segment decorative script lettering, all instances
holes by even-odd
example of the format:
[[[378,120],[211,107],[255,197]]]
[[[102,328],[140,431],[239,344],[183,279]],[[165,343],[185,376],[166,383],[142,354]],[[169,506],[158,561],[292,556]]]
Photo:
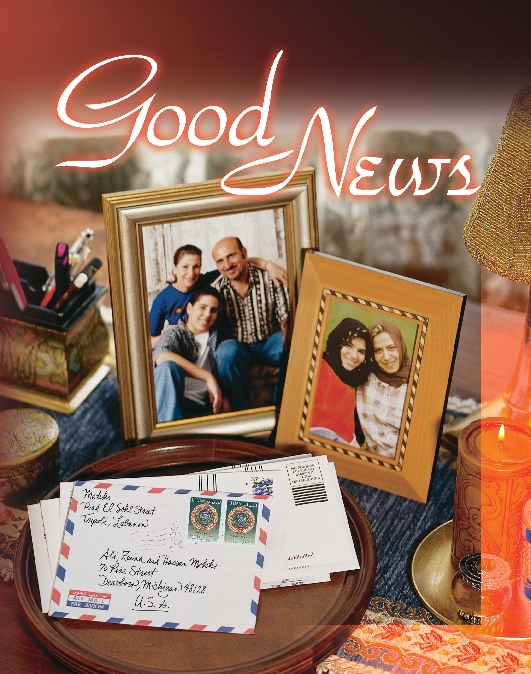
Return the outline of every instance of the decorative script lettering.
[[[146,137],[150,144],[157,147],[166,147],[175,143],[186,133],[189,143],[195,146],[202,147],[213,145],[223,137],[227,128],[228,116],[225,110],[217,105],[209,105],[198,111],[188,123],[188,115],[182,107],[175,105],[166,106],[157,111],[148,119],[155,94],[124,114],[105,121],[89,123],[73,119],[67,112],[68,102],[76,87],[92,73],[110,63],[126,59],[142,59],[150,64],[150,73],[139,86],[122,97],[102,103],[87,103],[86,107],[95,110],[110,108],[132,97],[143,89],[156,75],[159,64],[152,58],[142,54],[132,55],[128,54],[106,59],[88,68],[70,82],[59,98],[57,109],[59,118],[67,125],[83,129],[91,129],[111,125],[134,116],[134,122],[128,141],[123,150],[113,157],[102,159],[74,159],[62,162],[56,166],[91,168],[108,166],[123,156],[139,137],[147,122]],[[314,123],[319,121],[324,147],[324,157],[330,184],[338,198],[341,194],[354,146],[363,129],[376,112],[376,105],[362,115],[356,125],[350,139],[343,167],[339,178],[336,169],[334,142],[330,120],[325,107],[319,107],[310,119],[305,132],[292,170],[284,180],[273,185],[244,187],[231,186],[228,182],[230,178],[247,169],[283,160],[293,154],[296,150],[289,150],[257,159],[232,170],[223,177],[220,184],[224,191],[237,195],[268,195],[278,191],[287,185],[301,164]],[[373,188],[365,187],[359,183],[373,176],[375,172],[368,165],[378,166],[382,161],[381,157],[363,156],[356,163],[356,176],[350,183],[348,190],[353,196],[374,196],[388,186],[390,194],[396,197],[403,195],[414,183],[413,196],[423,196],[434,190],[440,180],[443,165],[452,163],[451,159],[439,158],[429,159],[427,163],[434,166],[436,175],[431,185],[421,187],[423,178],[417,158],[413,160],[411,178],[404,187],[398,188],[396,184],[397,173],[404,159],[397,158],[390,170],[388,182]],[[254,141],[261,147],[266,147],[274,141],[275,136],[265,137],[276,70],[283,52],[279,51],[272,64],[267,79],[262,104],[250,106],[237,115],[228,131],[228,142],[236,148]],[[458,175],[464,182],[459,188],[448,189],[447,194],[453,196],[467,196],[475,193],[480,187],[470,187],[471,176],[466,164],[471,155],[463,155],[455,163],[448,176]],[[156,133],[156,124],[163,113],[176,116],[177,130],[172,138],[159,138]],[[210,139],[198,137],[197,126],[205,112],[216,115],[217,131]],[[259,121],[255,132],[246,138],[241,138],[238,131],[241,121],[250,112],[259,112]]]

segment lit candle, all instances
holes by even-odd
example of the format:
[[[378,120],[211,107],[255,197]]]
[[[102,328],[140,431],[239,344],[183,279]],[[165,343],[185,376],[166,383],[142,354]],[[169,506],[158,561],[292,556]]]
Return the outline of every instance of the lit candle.
[[[473,422],[460,433],[454,509],[454,520],[452,554],[457,563],[464,555],[478,552],[496,555],[507,561],[514,574],[523,505],[531,496],[531,428],[512,419],[500,418],[486,418]]]

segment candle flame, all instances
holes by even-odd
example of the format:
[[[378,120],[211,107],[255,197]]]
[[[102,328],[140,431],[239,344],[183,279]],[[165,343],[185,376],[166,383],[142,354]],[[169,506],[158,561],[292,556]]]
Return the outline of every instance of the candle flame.
[[[498,435],[498,439],[500,442],[503,441],[505,434],[505,429],[504,424],[501,424]]]

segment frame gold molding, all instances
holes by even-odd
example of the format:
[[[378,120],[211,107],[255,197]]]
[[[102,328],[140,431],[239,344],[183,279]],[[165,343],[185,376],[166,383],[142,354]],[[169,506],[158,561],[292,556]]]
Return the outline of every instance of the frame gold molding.
[[[278,208],[283,208],[292,325],[302,275],[303,251],[318,249],[318,236],[314,169],[297,172],[288,185],[277,193],[265,196],[237,196],[223,192],[218,180],[169,188],[104,194],[102,198],[107,241],[120,401],[125,442],[131,444],[198,433],[255,436],[269,433],[275,425],[275,407],[268,407],[208,416],[174,422],[157,423],[148,322],[148,311],[142,230],[146,226],[197,218]],[[243,178],[230,183],[241,188],[277,183],[286,178],[288,174],[272,174]]]

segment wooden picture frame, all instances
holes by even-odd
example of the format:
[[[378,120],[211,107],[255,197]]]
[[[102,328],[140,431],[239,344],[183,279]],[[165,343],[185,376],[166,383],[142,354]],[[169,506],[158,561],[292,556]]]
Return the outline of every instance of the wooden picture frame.
[[[448,393],[466,295],[317,253],[308,253],[306,258],[276,440],[278,447],[285,451],[325,454],[334,462],[340,476],[422,502],[426,501]],[[339,376],[352,383],[351,374],[345,374],[343,365],[353,373],[360,364],[350,358],[356,345],[367,353],[361,358],[364,365],[363,383],[349,387]],[[409,355],[400,357],[398,365],[392,354],[393,342],[401,342]],[[361,321],[367,330],[354,332],[352,318]],[[351,332],[340,342],[335,338],[349,325]],[[368,339],[368,322],[376,334]],[[365,444],[354,436],[362,430]],[[354,403],[358,409],[358,422],[354,422]],[[337,328],[329,344],[327,337]]]
[[[173,242],[182,230],[187,232],[181,244],[198,244],[193,236],[202,231],[203,241],[209,240],[211,228],[245,239],[245,232],[253,232],[255,217],[274,222],[273,231],[281,245],[287,270],[291,325],[294,317],[301,276],[304,251],[318,249],[318,237],[315,195],[315,176],[312,168],[297,173],[285,188],[268,196],[237,196],[224,192],[217,180],[162,189],[132,191],[102,195],[107,241],[120,402],[125,442],[129,445],[187,434],[220,434],[258,436],[269,434],[275,425],[275,407],[271,404],[261,407],[160,423],[157,419],[149,322],[150,299],[147,286],[155,266],[171,266],[173,250],[167,242],[160,245],[162,259],[152,260],[153,252],[148,252],[150,227]],[[247,188],[272,184],[287,177],[280,174],[253,176],[233,181],[234,186]],[[211,255],[204,242],[203,261]],[[238,228],[240,222],[245,222],[243,235]],[[166,280],[162,271],[159,279]],[[257,252],[249,250],[250,257]]]

